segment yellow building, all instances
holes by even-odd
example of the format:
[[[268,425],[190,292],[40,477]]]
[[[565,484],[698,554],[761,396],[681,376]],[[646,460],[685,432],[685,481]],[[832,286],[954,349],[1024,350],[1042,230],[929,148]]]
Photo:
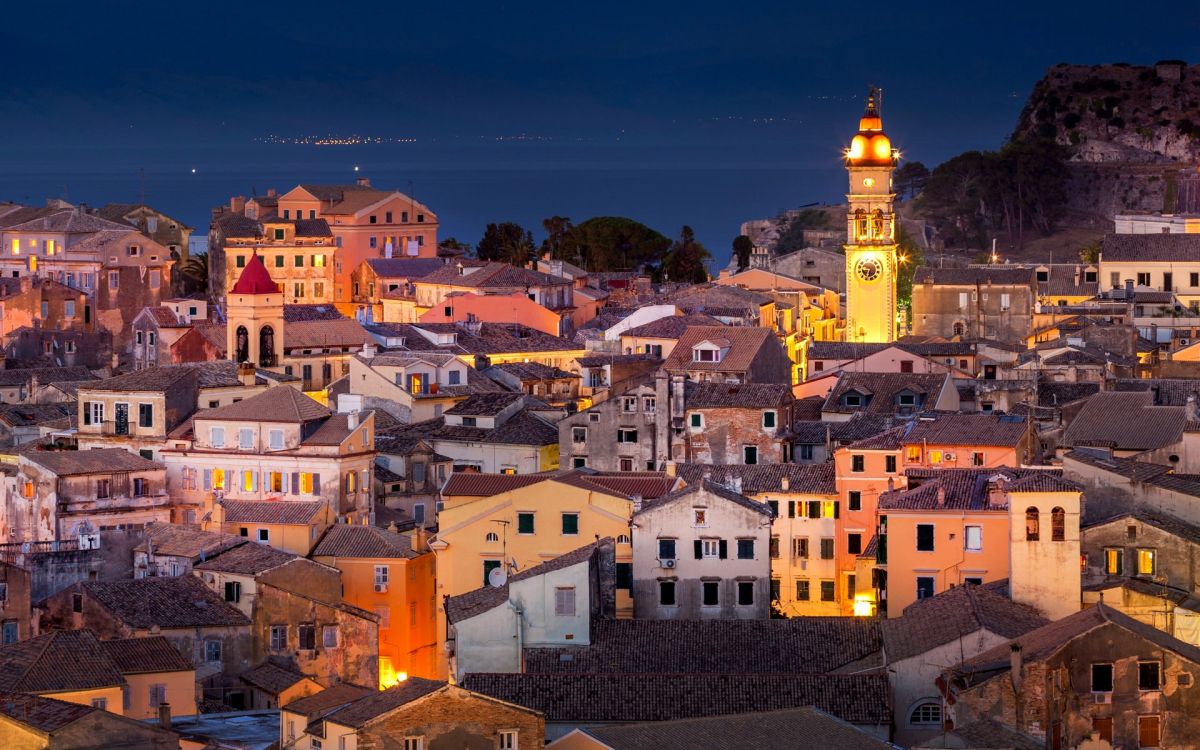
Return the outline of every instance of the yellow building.
[[[58,750],[62,748],[137,748],[147,750],[202,750],[202,743],[182,741],[178,734],[153,724],[132,719],[89,705],[80,705],[35,695],[9,692],[0,704],[0,737],[6,750]]]
[[[227,230],[225,249],[226,263],[224,289],[232,289],[253,255],[258,255],[271,270],[271,274],[288,304],[308,304],[333,303],[334,259],[336,249],[333,234],[324,219],[288,220],[272,217],[259,221],[247,220]]]
[[[878,108],[878,90],[872,90],[859,129],[845,153],[845,163],[849,176],[847,243],[845,247],[847,307],[846,340],[860,342],[890,342],[896,340],[897,318],[896,279],[898,267],[892,175],[899,157],[883,130]]]
[[[493,570],[500,569],[508,574],[529,568],[577,549],[586,541],[609,536],[616,540],[617,600],[618,616],[632,616],[632,554],[630,527],[635,495],[648,499],[670,492],[677,480],[658,472],[628,473],[609,475],[571,469],[553,474],[513,475],[455,473],[441,490],[445,504],[438,515],[439,533],[429,544],[437,556],[438,640],[441,647],[445,638],[445,613],[439,602],[446,596],[457,596],[488,585]],[[444,656],[438,668],[445,670]]]
[[[437,672],[437,656],[434,556],[427,546],[423,529],[411,536],[371,526],[339,524],[328,528],[309,556],[314,560],[342,571],[343,601],[379,615],[379,671],[381,688],[386,688],[410,676],[435,677]]]

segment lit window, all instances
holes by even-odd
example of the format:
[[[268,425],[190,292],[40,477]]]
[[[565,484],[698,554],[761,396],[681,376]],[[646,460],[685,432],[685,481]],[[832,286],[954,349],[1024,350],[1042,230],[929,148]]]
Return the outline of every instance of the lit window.
[[[326,263],[326,256],[323,254],[318,254],[313,256],[312,262],[312,266],[317,268],[321,268],[325,267]]]
[[[1156,551],[1151,549],[1139,548],[1137,551],[1137,557],[1138,575],[1154,576],[1156,567],[1155,562]]]

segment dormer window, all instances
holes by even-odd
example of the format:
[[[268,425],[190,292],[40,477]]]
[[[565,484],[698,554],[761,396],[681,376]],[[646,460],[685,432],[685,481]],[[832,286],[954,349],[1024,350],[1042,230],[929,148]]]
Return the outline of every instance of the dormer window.
[[[1042,283],[1048,282],[1049,280],[1050,273],[1048,269],[1038,269],[1036,272],[1036,278],[1037,282]]]
[[[140,247],[136,245],[131,245],[127,247],[127,256],[138,256],[140,253]]]
[[[843,398],[844,405],[848,407],[859,407],[863,405],[863,402],[861,394],[855,393],[848,393]]]
[[[698,362],[720,363],[721,359],[721,352],[719,349],[706,347],[695,347],[693,350],[693,361]]]
[[[897,404],[902,407],[906,406],[911,407],[916,405],[916,395],[910,392],[903,392],[897,395]]]

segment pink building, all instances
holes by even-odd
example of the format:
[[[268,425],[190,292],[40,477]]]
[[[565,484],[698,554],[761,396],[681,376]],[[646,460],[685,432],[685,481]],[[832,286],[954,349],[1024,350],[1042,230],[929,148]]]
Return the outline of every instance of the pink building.
[[[363,178],[353,185],[300,185],[278,197],[276,211],[282,219],[325,219],[333,233],[336,247],[334,266],[334,303],[349,303],[351,299],[351,274],[362,261],[370,258],[399,257],[436,257],[438,218],[428,207],[397,191],[373,189],[368,180]]]
[[[528,298],[524,293],[516,292],[509,294],[476,294],[465,292],[455,292],[420,316],[419,323],[450,323],[465,322],[470,319],[493,323],[520,323],[553,336],[563,335],[563,316]]]

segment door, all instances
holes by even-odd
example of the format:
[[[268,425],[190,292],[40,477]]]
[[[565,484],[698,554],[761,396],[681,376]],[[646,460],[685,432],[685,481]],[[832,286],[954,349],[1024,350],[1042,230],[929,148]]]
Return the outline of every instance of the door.
[[[129,435],[129,403],[116,403],[114,412],[115,434],[120,435]]]
[[[1093,732],[1097,734],[1099,738],[1111,743],[1113,735],[1113,719],[1110,717],[1093,717],[1092,721],[1093,727]]]

